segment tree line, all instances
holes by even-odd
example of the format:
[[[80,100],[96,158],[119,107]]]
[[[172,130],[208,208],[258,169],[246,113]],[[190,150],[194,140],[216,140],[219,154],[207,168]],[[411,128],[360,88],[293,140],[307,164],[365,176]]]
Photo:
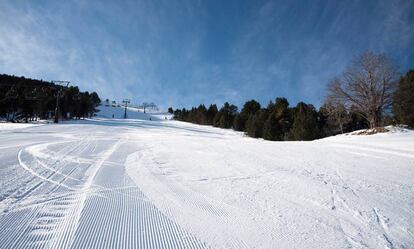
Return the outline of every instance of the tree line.
[[[250,137],[281,141],[286,140],[311,140],[361,129],[377,127],[383,125],[402,123],[414,127],[414,69],[410,71],[400,78],[396,67],[386,55],[367,52],[355,58],[342,74],[336,77],[328,84],[326,98],[319,111],[311,104],[301,102],[291,108],[287,99],[282,97],[277,98],[264,107],[254,100],[247,101],[239,112],[237,107],[227,102],[219,109],[216,104],[211,104],[208,108],[204,105],[187,109],[180,109],[174,110],[170,107],[168,111],[174,114],[174,119],[203,125],[211,125],[215,127],[226,128],[244,132]]]
[[[293,140],[311,140],[331,135],[335,133],[327,116],[322,108],[318,111],[313,105],[300,102],[296,106],[290,107],[287,98],[278,97],[274,101],[270,101],[268,105],[263,107],[255,100],[247,101],[239,112],[236,106],[226,102],[219,110],[215,104],[211,104],[207,109],[203,104],[188,110],[186,108],[174,110],[170,107],[169,111],[174,114],[174,119],[187,122],[204,125],[211,125],[215,127],[231,129],[244,132],[250,137],[259,138],[276,141]],[[344,132],[368,127],[367,123],[355,113],[350,113],[350,119],[343,128]]]
[[[46,81],[1,74],[0,77],[0,117],[8,121],[15,122],[28,121],[40,119],[46,119],[54,117],[57,98],[59,94],[59,107],[58,116],[64,119],[92,117],[97,112],[96,108],[100,102],[100,98],[96,92],[81,92],[77,86],[63,87]]]

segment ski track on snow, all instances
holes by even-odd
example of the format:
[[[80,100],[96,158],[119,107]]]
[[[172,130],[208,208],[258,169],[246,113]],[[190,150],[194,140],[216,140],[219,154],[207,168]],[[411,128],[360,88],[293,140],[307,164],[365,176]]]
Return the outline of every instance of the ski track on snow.
[[[33,187],[20,196],[18,201],[12,204],[7,212],[0,216],[0,248],[209,248],[207,244],[199,240],[166,216],[152,203],[148,199],[131,180],[112,186],[111,179],[115,175],[108,175],[103,178],[105,185],[95,183],[98,174],[105,174],[105,168],[114,168],[113,173],[125,181],[125,176],[122,162],[105,161],[123,144],[118,140],[97,157],[93,164],[82,167],[88,160],[80,160],[83,153],[95,152],[97,146],[91,142],[92,138],[88,137],[77,141],[71,141],[72,145],[60,147],[56,152],[48,148],[67,142],[57,142],[32,145],[19,150],[17,154],[18,164],[28,173],[32,176]],[[37,192],[42,188],[46,188],[49,196],[40,200],[35,198]],[[71,169],[67,169],[71,164],[75,164]]]
[[[21,132],[2,132],[0,136],[8,141],[0,145],[0,248],[63,248],[326,248],[414,248],[413,222],[414,160],[411,133],[402,138],[399,134],[383,136],[384,144],[378,136],[337,137],[311,142],[269,142],[247,138],[235,132],[171,121],[119,120],[102,119],[70,124],[33,127]]]

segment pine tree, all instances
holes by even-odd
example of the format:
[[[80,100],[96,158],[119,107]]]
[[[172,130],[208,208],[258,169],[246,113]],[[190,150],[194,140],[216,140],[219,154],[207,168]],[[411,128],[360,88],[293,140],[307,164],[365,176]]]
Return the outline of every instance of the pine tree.
[[[308,105],[300,101],[293,111],[293,125],[289,133],[289,138],[292,140],[312,140],[318,138],[320,135],[318,124],[317,113],[315,109],[312,105]]]
[[[223,128],[227,128],[227,123],[225,115],[222,115],[220,118],[219,122],[219,126],[217,127]]]
[[[195,122],[198,124],[204,125],[207,124],[207,110],[205,106],[201,104],[196,110],[196,115],[195,120],[196,118]]]
[[[265,109],[257,111],[255,114],[251,114],[249,118],[246,123],[246,132],[248,136],[256,138],[259,138],[263,137],[263,131],[265,122],[268,117],[268,114]]]
[[[218,111],[217,106],[215,104],[211,104],[213,105],[210,105],[207,111],[207,124],[212,125],[213,125],[214,121],[214,117],[215,117]]]
[[[5,94],[0,95],[0,100],[1,106],[0,111],[0,115],[10,121],[28,121],[39,117],[44,119],[49,118],[49,114],[54,112],[56,101],[56,93],[60,87],[48,82],[20,77],[5,75],[0,75],[0,92]],[[70,117],[83,116],[80,111],[85,111],[87,116],[91,116],[97,111],[96,108],[100,101],[99,96],[95,93],[81,93],[77,87],[62,88],[63,95],[60,100],[59,108],[65,118],[68,113]]]
[[[241,117],[240,114],[237,114],[234,119],[233,122],[233,129],[237,131],[241,131],[243,130]]]
[[[414,127],[414,70],[409,70],[404,77],[401,77],[398,83],[396,92],[394,93],[393,100],[393,109],[395,116],[398,122],[409,125],[409,126]]]
[[[214,117],[213,122],[213,126],[216,127],[221,127],[220,125],[220,121],[223,114],[224,113],[219,112],[218,111]],[[224,119],[223,122],[224,124]]]
[[[234,105],[232,105],[227,102],[225,102],[223,106],[218,112],[215,117],[213,123],[214,126],[222,128],[232,128],[233,126],[233,121],[235,117],[237,114],[237,107]]]
[[[289,104],[286,98],[277,98],[274,105],[271,101],[267,107],[268,117],[265,123],[263,129],[263,135],[264,139],[269,140],[280,140],[278,141],[284,140],[285,134],[289,131],[291,124],[289,109]]]
[[[271,113],[267,119],[264,125],[263,130],[263,138],[267,140],[282,140],[278,135],[278,133],[280,130],[278,123],[278,121],[275,116],[274,113]]]
[[[238,126],[236,130],[240,131],[244,131],[246,127],[246,123],[250,116],[255,114],[255,113],[261,109],[260,103],[254,100],[250,100],[245,103],[240,113],[240,116],[238,122]]]

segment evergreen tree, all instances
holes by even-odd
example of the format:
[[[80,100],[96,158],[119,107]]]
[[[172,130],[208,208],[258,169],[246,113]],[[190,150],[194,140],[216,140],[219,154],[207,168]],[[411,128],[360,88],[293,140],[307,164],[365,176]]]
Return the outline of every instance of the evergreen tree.
[[[256,138],[262,138],[263,136],[263,131],[265,122],[268,117],[268,113],[265,109],[261,109],[253,114],[252,113],[246,123],[246,132],[248,136]]]
[[[315,109],[312,105],[308,105],[302,102],[299,102],[293,111],[293,125],[289,133],[289,138],[292,140],[311,140],[319,138],[320,134],[318,126],[318,117],[317,113]]]
[[[393,109],[395,116],[396,120],[400,123],[406,124],[414,128],[414,70],[410,70],[405,76],[401,77],[398,83],[396,92],[394,93],[393,100]]]
[[[196,118],[195,122],[198,124],[205,125],[207,124],[207,110],[205,106],[200,104],[196,111]]]
[[[237,107],[234,105],[229,104],[228,102],[225,102],[223,106],[218,112],[215,117],[213,122],[214,124],[214,126],[222,128],[232,128],[234,119],[237,114]]]
[[[50,114],[54,114],[56,102],[56,94],[61,87],[49,82],[45,82],[41,80],[29,79],[22,77],[11,76],[2,74],[0,77],[0,101],[1,105],[0,110],[0,117],[4,117],[9,121],[28,121],[37,118],[50,118]],[[61,97],[59,106],[64,118],[68,117],[73,117],[84,116],[80,113],[85,109],[87,116],[91,116],[97,111],[96,108],[100,101],[99,96],[94,92],[90,94],[80,92],[78,88],[73,86],[66,88],[65,86],[62,90],[63,96]]]
[[[279,130],[276,135],[277,140],[284,140],[292,126],[293,121],[291,113],[289,109],[289,103],[287,99],[285,98],[276,98],[275,105],[275,112],[276,118],[278,121]]]
[[[255,113],[261,109],[260,103],[254,100],[250,100],[245,103],[240,113],[240,117],[238,119],[237,125],[237,129],[235,130],[244,131],[246,127],[246,123],[250,116],[255,114]]]
[[[233,126],[234,130],[238,131],[242,131],[244,129],[242,125],[242,122],[240,114],[237,114],[234,119],[233,122]]]
[[[218,123],[218,127],[223,128],[228,128],[227,125],[227,121],[225,115],[221,115]]]
[[[213,126],[216,127],[221,127],[220,123],[221,117],[222,119],[223,113],[221,112],[217,112],[213,120]],[[222,122],[224,125],[224,118]]]
[[[268,117],[264,124],[263,129],[263,138],[267,140],[281,140],[284,139],[280,137],[278,133],[279,133],[280,130],[278,121],[276,117],[272,112]]]
[[[267,109],[269,115],[264,125],[263,130],[263,135],[264,139],[269,140],[280,140],[278,141],[284,140],[286,135],[291,127],[291,121],[289,109],[289,104],[286,98],[277,98],[274,105],[272,101],[270,102]]]
[[[218,111],[218,109],[216,105],[215,104],[211,104],[213,105],[210,105],[207,111],[207,124],[209,125],[213,125],[214,118],[216,115]]]

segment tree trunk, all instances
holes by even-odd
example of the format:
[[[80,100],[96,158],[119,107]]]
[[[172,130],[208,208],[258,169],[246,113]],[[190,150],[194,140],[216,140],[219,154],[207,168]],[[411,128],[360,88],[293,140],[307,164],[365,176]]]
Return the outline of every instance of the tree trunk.
[[[371,129],[376,128],[374,127],[379,127],[380,125],[381,118],[379,114],[378,116],[378,113],[374,113],[376,114],[372,114],[371,118],[367,121],[369,121],[369,125]]]

